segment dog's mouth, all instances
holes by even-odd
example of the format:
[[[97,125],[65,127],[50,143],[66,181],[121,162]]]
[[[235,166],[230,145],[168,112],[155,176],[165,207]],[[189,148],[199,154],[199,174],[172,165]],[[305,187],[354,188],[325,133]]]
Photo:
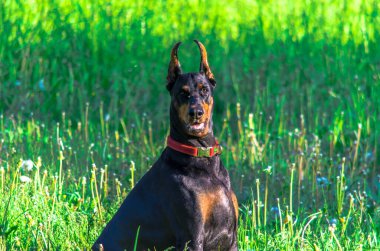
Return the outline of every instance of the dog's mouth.
[[[188,134],[194,136],[199,137],[203,137],[206,133],[207,135],[208,129],[207,124],[207,120],[205,121],[194,120],[185,124],[185,128],[186,128]]]
[[[189,123],[187,126],[188,130],[191,131],[201,131],[205,129],[205,124],[206,123],[202,122],[194,121],[196,122]]]

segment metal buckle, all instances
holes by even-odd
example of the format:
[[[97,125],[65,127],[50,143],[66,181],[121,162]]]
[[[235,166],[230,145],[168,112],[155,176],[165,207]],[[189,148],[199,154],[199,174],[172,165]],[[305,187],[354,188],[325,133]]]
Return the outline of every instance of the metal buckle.
[[[210,157],[210,149],[213,147],[198,147],[198,150],[197,157]]]
[[[216,154],[221,154],[222,152],[222,146],[221,145],[217,145],[216,147],[215,145],[214,152]]]
[[[196,148],[198,149],[197,157],[211,157],[211,155],[210,150],[213,149],[213,151],[214,155],[221,154],[222,150],[222,147],[219,145],[212,147],[200,147]]]

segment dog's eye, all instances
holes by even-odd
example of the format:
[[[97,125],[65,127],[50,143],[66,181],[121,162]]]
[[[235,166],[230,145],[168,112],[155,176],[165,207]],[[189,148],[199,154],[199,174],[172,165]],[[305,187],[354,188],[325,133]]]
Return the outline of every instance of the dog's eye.
[[[208,89],[205,87],[204,86],[201,90],[201,94],[204,96],[208,94]]]
[[[180,94],[181,96],[186,98],[190,98],[190,93],[186,91],[181,91]]]

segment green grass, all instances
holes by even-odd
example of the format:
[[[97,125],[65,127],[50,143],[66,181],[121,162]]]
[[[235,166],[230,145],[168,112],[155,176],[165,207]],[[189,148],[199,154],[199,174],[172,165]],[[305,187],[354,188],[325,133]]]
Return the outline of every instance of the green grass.
[[[371,250],[379,248],[380,227],[379,135],[380,55],[379,50],[380,4],[375,1],[241,1],[231,2],[201,1],[114,2],[56,1],[0,1],[0,200],[0,250],[18,249],[23,250],[80,250],[90,246],[133,186],[158,157],[164,147],[169,124],[168,107],[170,98],[164,86],[171,46],[178,40],[184,41],[178,54],[185,71],[196,71],[199,64],[198,50],[192,40],[197,38],[204,43],[208,51],[210,65],[217,80],[215,95],[214,123],[216,135],[224,147],[222,158],[229,171],[240,203],[239,250]],[[32,171],[27,170],[27,159],[33,162]]]

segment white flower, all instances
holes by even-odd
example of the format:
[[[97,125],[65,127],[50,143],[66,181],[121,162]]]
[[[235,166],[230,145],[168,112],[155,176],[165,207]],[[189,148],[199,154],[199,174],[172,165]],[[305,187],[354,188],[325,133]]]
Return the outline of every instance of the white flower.
[[[22,161],[22,163],[21,167],[24,171],[28,171],[28,172],[33,170],[34,165],[33,161],[29,160],[24,160],[26,161]]]
[[[46,89],[44,85],[44,79],[43,78],[39,80],[38,83],[39,88],[41,91],[45,91]]]
[[[110,114],[107,113],[105,116],[105,121],[109,121],[110,119]]]
[[[27,176],[20,176],[20,181],[24,183],[28,183],[31,182],[31,179]]]

